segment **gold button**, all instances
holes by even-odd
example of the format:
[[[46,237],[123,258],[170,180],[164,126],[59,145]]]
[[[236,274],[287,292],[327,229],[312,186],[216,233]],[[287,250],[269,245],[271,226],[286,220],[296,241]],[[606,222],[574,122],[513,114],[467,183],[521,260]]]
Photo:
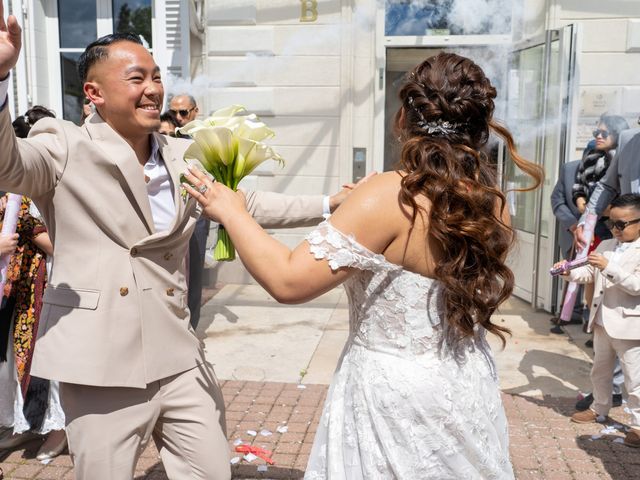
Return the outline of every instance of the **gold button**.
[[[169,260],[173,257],[173,254],[168,252],[166,253],[165,253],[163,258],[168,261]]]
[[[132,256],[136,256],[138,253],[138,249],[135,247],[133,247],[130,251],[130,252]]]
[[[166,292],[167,296],[174,296],[174,288],[167,288]]]
[[[120,295],[123,296],[124,296],[128,295],[129,291],[127,287],[121,287],[120,290]]]

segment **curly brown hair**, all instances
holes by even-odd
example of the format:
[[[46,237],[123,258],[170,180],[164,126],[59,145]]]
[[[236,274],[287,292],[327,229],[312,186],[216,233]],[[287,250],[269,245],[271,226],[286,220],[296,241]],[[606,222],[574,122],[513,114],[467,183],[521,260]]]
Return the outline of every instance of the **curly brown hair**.
[[[502,219],[506,203],[505,195],[499,189],[496,169],[483,150],[492,131],[503,138],[515,164],[534,180],[529,190],[537,188],[542,183],[543,171],[540,166],[527,161],[517,154],[512,136],[507,129],[494,121],[493,116],[496,91],[480,67],[467,58],[452,53],[439,53],[418,65],[409,73],[400,93],[402,105],[395,117],[395,127],[403,144],[398,169],[407,173],[402,177],[399,199],[414,223],[420,208],[428,216],[428,239],[435,242],[442,254],[435,271],[436,276],[444,286],[443,298],[447,321],[445,341],[448,346],[457,346],[463,340],[473,336],[476,323],[497,335],[504,345],[508,329],[491,322],[491,317],[499,305],[510,296],[514,285],[513,273],[506,264],[507,254],[514,241],[514,231]],[[416,201],[417,195],[425,195],[431,202],[430,210],[426,212]]]

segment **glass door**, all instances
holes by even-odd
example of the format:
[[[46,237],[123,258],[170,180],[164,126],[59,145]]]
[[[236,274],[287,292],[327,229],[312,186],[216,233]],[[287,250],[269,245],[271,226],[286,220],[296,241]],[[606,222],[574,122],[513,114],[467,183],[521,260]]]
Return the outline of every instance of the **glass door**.
[[[506,192],[513,225],[517,235],[517,244],[508,261],[514,272],[516,284],[514,294],[530,302],[534,308],[541,307],[549,311],[555,310],[557,298],[555,285],[547,271],[555,259],[556,227],[549,199],[551,191],[557,179],[560,165],[564,163],[568,153],[568,132],[570,109],[570,89],[574,76],[574,31],[571,25],[561,29],[547,31],[544,37],[529,40],[519,45],[511,52],[507,84],[507,124],[513,133],[520,155],[544,167],[545,177],[543,187],[535,192],[518,192],[517,189],[527,187],[529,180],[509,161],[507,153],[504,169],[503,187]]]

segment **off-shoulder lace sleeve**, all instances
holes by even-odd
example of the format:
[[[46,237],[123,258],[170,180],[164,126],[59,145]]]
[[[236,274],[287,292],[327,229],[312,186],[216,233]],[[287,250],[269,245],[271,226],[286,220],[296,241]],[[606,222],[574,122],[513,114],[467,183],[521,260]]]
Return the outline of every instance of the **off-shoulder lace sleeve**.
[[[374,253],[357,242],[353,237],[345,234],[326,221],[317,226],[306,238],[310,245],[310,250],[316,259],[326,259],[331,269],[336,270],[343,267],[351,267],[366,270],[377,271],[400,268],[388,262],[383,255]]]

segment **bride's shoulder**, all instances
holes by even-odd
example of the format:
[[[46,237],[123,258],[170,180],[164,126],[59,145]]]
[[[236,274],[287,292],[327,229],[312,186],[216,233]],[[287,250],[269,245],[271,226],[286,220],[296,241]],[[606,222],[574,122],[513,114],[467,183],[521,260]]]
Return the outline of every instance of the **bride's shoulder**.
[[[377,174],[371,177],[364,182],[356,186],[346,200],[341,208],[335,212],[345,214],[349,212],[369,221],[384,218],[388,215],[395,215],[398,208],[398,196],[400,189],[401,177],[399,172],[392,171]]]

